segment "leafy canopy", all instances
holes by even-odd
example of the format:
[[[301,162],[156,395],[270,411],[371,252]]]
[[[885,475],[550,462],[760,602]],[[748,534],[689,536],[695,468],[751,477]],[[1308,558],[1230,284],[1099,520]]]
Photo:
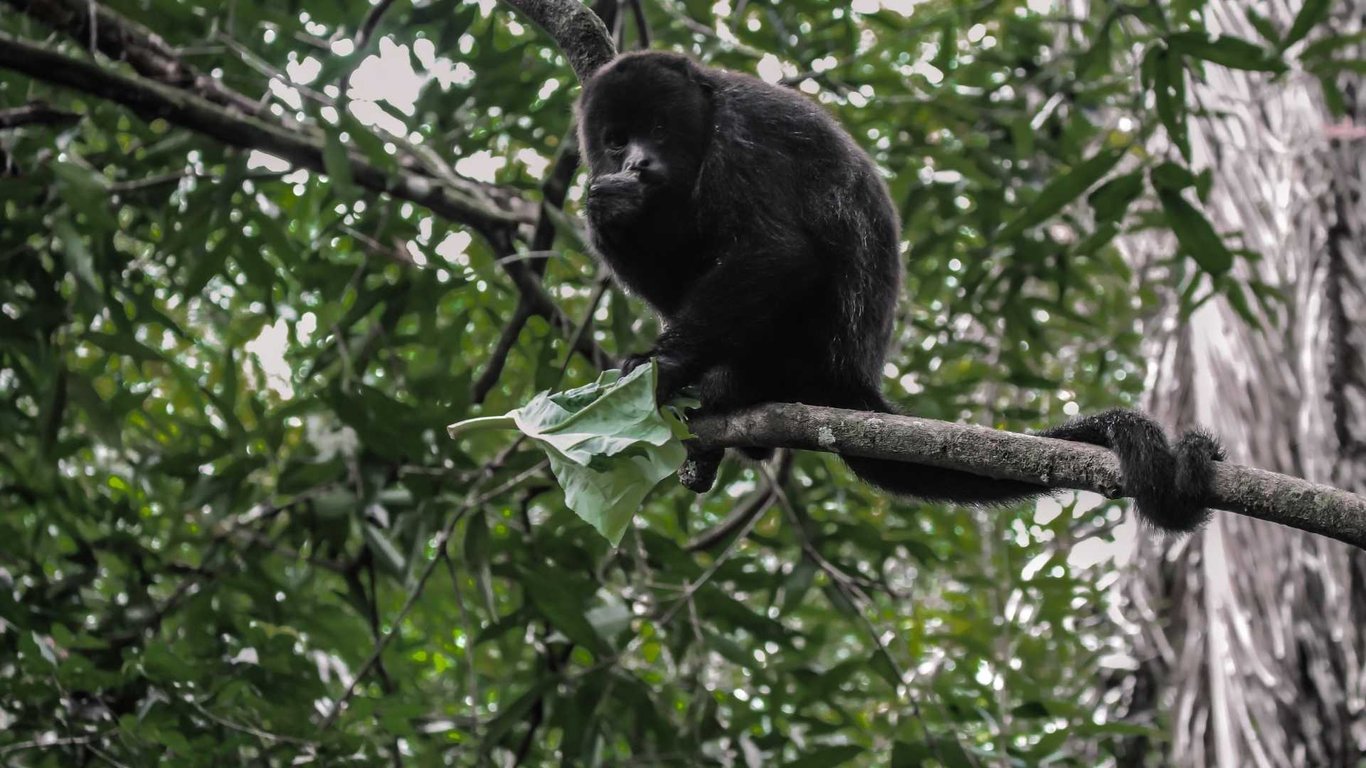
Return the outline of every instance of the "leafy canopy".
[[[1092,502],[989,512],[892,502],[855,483],[835,458],[800,454],[764,472],[730,461],[715,492],[696,498],[667,480],[641,498],[679,460],[666,423],[643,416],[648,374],[616,383],[622,397],[574,407],[607,358],[646,349],[656,322],[602,276],[577,230],[581,185],[558,160],[570,134],[573,76],[546,37],[493,1],[197,3],[186,0],[7,0],[0,25],[0,111],[41,103],[75,117],[0,130],[0,761],[8,765],[854,765],[1093,764],[1141,728],[1105,714],[1102,659],[1123,648],[1105,619],[1106,549],[1120,512]],[[1260,40],[1207,36],[1199,3],[1093,3],[1084,19],[1062,16],[1035,2],[744,0],[625,3],[622,46],[640,39],[792,85],[831,109],[883,168],[905,224],[906,294],[885,388],[907,411],[1023,428],[1133,397],[1140,385],[1138,318],[1171,286],[1192,306],[1222,292],[1244,307],[1275,298],[1236,269],[1250,254],[1200,211],[1212,179],[1191,165],[1186,84],[1208,67],[1313,72],[1331,102],[1349,41],[1318,29],[1329,4],[1310,1],[1288,31],[1257,23]],[[1113,242],[1140,228],[1174,232],[1172,253],[1137,282]],[[446,424],[509,413],[531,442],[483,430],[448,439]],[[588,446],[632,456],[631,477],[586,459]],[[25,67],[38,59],[20,44],[63,55],[61,66]],[[158,77],[155,106],[129,94]],[[105,90],[85,66],[125,78]],[[187,104],[211,117],[187,128]],[[568,507],[599,513],[587,526]]]

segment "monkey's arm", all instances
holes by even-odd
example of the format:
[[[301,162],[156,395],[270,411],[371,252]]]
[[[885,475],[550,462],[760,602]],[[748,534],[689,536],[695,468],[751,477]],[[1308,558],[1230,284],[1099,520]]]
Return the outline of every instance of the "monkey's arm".
[[[737,249],[721,257],[712,269],[702,275],[688,291],[678,312],[666,319],[666,329],[659,336],[651,353],[660,368],[659,393],[664,398],[696,380],[706,369],[721,360],[745,354],[775,330],[775,325],[788,317],[796,304],[808,299],[821,274],[814,259],[803,248],[780,252],[766,249],[741,251]]]

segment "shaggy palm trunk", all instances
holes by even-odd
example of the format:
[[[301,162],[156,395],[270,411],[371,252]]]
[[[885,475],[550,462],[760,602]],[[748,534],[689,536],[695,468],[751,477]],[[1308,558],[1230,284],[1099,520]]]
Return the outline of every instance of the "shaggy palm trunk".
[[[1310,478],[1362,493],[1366,488],[1366,219],[1361,192],[1366,163],[1366,141],[1355,126],[1366,126],[1366,97],[1348,75],[1339,80],[1349,110],[1346,120],[1331,116],[1315,78],[1296,72],[1281,81],[1209,65],[1204,83],[1193,83],[1192,98],[1210,117],[1191,120],[1195,166],[1214,168],[1216,183],[1205,212],[1222,232],[1241,232],[1247,245],[1265,258],[1239,266],[1241,279],[1256,278],[1282,289],[1286,303],[1254,329],[1223,299],[1205,304],[1183,325],[1172,311],[1154,328],[1149,409],[1170,427],[1204,423],[1225,439],[1231,460]],[[1173,544],[1145,539],[1127,595],[1139,669],[1124,681],[1122,709],[1131,720],[1155,723],[1166,733],[1167,744],[1129,743],[1120,764],[1199,766],[1355,766],[1366,752],[1366,555],[1335,542],[1229,514],[1218,514],[1201,534]],[[1204,7],[1211,30],[1257,39],[1246,21],[1247,0],[1217,0]],[[1366,0],[1341,0],[1334,11],[1333,29],[1347,33],[1361,29]],[[1140,265],[1172,252],[1173,243],[1145,237],[1125,244]],[[1256,8],[1285,31],[1301,4],[1255,2]]]

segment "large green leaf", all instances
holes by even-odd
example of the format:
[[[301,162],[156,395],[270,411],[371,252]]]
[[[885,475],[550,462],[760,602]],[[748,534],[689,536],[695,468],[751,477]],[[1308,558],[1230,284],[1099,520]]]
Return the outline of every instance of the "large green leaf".
[[[606,371],[593,383],[559,393],[544,392],[502,417],[486,417],[451,425],[452,437],[476,427],[514,426],[545,450],[553,472],[564,491],[566,504],[616,546],[645,497],[661,480],[677,472],[686,455],[678,435],[685,433],[676,416],[659,410],[655,402],[655,366],[653,362],[621,377],[618,371]]]

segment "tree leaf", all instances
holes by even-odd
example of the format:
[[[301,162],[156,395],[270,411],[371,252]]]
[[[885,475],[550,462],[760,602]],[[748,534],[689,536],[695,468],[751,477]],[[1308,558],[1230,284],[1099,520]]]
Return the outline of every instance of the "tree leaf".
[[[1366,41],[1366,30],[1346,35],[1328,35],[1306,45],[1300,55],[1300,59],[1312,67],[1315,59],[1327,59],[1338,49],[1346,46],[1359,44]]]
[[[1271,21],[1251,8],[1245,10],[1245,16],[1249,22],[1263,39],[1281,48],[1281,39],[1274,26]]]
[[[1279,49],[1283,51],[1302,39],[1327,16],[1332,4],[1332,0],[1305,0],[1304,4],[1296,15],[1289,31],[1279,45]]]
[[[1167,48],[1155,48],[1150,54],[1153,58],[1153,85],[1156,109],[1160,120],[1167,132],[1169,138],[1189,163],[1191,156],[1185,110],[1185,73],[1180,56],[1173,55]]]
[[[1019,215],[1004,227],[998,236],[1002,241],[1014,238],[1029,228],[1046,220],[1060,211],[1069,203],[1081,196],[1115,166],[1124,155],[1126,148],[1105,148],[1048,183],[1031,204]]]
[[[1124,216],[1132,202],[1140,195],[1143,189],[1143,176],[1140,170],[1114,178],[1107,182],[1092,193],[1088,199],[1094,211],[1097,226],[1118,221]]]
[[[85,340],[111,353],[141,362],[162,362],[166,360],[165,356],[160,352],[145,345],[128,335],[111,333],[91,332],[84,336]]]
[[[580,595],[571,589],[563,575],[540,570],[527,570],[520,575],[525,598],[553,627],[578,644],[595,651],[601,651],[604,647],[604,642],[587,617],[588,612]]]
[[[624,378],[616,370],[603,373],[594,383],[556,394],[543,392],[505,417],[485,417],[450,426],[452,437],[474,427],[515,425],[547,453],[552,471],[564,491],[566,505],[616,546],[643,500],[659,481],[676,472],[686,455],[676,431],[677,417],[662,414],[655,401],[655,363],[637,368]]]
[[[1165,162],[1153,168],[1150,173],[1152,182],[1155,189],[1173,192],[1179,192],[1184,189],[1196,185],[1196,180],[1193,174],[1186,168],[1171,162]]]
[[[1167,216],[1168,223],[1185,252],[1195,260],[1205,271],[1216,275],[1224,273],[1232,266],[1233,256],[1207,219],[1178,193],[1159,189],[1158,194]]]
[[[1343,95],[1333,76],[1321,75],[1319,80],[1323,97],[1326,105],[1333,116],[1340,119],[1346,115],[1347,109]]]
[[[383,531],[375,525],[367,522],[363,525],[362,530],[367,546],[378,564],[393,575],[403,575],[407,569],[407,564],[403,555]]]
[[[345,200],[354,199],[357,193],[351,170],[351,163],[347,147],[342,141],[336,128],[329,128],[326,132],[326,137],[323,154],[324,163],[334,194]]]
[[[1223,35],[1212,38],[1200,32],[1182,32],[1171,35],[1166,41],[1171,50],[1176,53],[1190,56],[1234,69],[1254,71],[1281,72],[1288,68],[1279,55],[1239,37]]]

